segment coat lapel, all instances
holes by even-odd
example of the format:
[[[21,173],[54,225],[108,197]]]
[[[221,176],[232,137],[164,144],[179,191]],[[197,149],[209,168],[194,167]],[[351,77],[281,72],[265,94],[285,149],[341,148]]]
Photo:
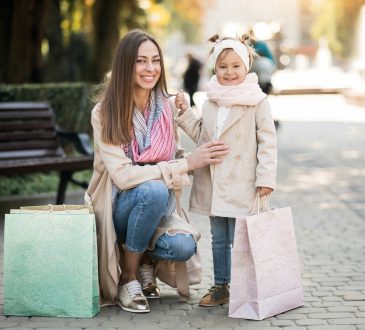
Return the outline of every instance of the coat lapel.
[[[216,138],[216,132],[217,112],[218,108],[215,104],[211,102],[207,102],[206,106],[205,107],[204,106],[202,111],[208,113],[208,115],[204,114],[203,113],[204,123],[210,138],[212,140]]]
[[[223,135],[225,131],[226,131],[235,123],[242,117],[247,113],[247,106],[241,107],[243,106],[233,106],[226,120],[220,135],[221,136]]]

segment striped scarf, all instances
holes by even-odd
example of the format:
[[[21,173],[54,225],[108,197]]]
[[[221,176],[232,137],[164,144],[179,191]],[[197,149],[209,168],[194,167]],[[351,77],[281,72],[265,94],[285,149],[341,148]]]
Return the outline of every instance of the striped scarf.
[[[133,138],[131,142],[122,146],[126,155],[132,160],[133,164],[154,164],[163,161],[168,161],[174,159],[176,148],[176,143],[174,134],[173,119],[173,114],[167,98],[163,96],[162,92],[153,90],[147,107],[143,114],[137,109],[134,110],[132,121],[133,127]],[[176,202],[173,190],[169,189],[169,198],[167,207],[166,216],[172,215],[176,207]],[[113,182],[112,197],[112,202],[114,210],[115,201],[120,191],[118,187]]]
[[[168,161],[174,158],[175,150],[175,140],[173,126],[173,115],[168,100],[163,96],[161,92],[156,92],[152,91],[148,107],[143,114],[136,109],[133,115],[133,128],[134,138],[131,142],[130,148],[131,148],[134,162],[139,164],[144,163],[156,163],[162,161]]]

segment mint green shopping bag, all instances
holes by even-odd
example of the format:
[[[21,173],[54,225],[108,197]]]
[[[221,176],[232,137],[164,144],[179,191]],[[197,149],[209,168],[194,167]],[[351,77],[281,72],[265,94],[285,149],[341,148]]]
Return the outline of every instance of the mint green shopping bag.
[[[92,317],[100,310],[99,299],[97,253],[95,218],[91,208],[77,206],[51,206],[51,210],[44,207],[32,207],[13,210],[5,216],[4,247],[4,315],[33,316],[76,317]]]

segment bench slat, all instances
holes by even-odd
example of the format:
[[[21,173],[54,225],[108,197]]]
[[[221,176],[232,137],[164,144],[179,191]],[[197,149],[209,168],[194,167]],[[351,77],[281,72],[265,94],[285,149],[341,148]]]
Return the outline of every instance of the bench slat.
[[[93,156],[74,156],[72,157],[54,157],[44,158],[17,160],[19,161],[9,160],[0,160],[0,175],[26,174],[41,171],[59,171],[63,170],[74,171],[88,169],[92,168],[93,164]]]
[[[41,157],[39,158],[50,157],[54,157],[58,156],[59,157],[63,156],[63,154],[62,150],[58,149],[32,149],[28,150],[20,150],[18,151],[14,150],[8,151],[4,151],[0,153],[0,161],[5,160],[9,160],[13,159],[17,161],[19,159],[36,158]]]
[[[47,102],[36,102],[38,101],[32,102],[25,102],[21,101],[23,102],[1,102],[0,105],[0,111],[5,110],[17,110],[30,111],[36,109],[49,109],[51,105]]]
[[[52,112],[49,108],[48,110],[32,111],[1,111],[0,114],[0,120],[10,120],[19,119],[24,120],[28,119],[41,118],[52,118]]]
[[[58,141],[54,139],[55,140],[43,141],[37,141],[35,140],[31,141],[9,142],[4,142],[0,143],[0,152],[10,150],[19,150],[40,149],[53,149],[58,148]]]
[[[52,131],[27,132],[18,131],[11,131],[13,132],[0,133],[0,142],[9,141],[28,141],[33,139],[40,140],[54,140],[57,136],[56,137],[56,132]]]
[[[32,121],[28,120],[30,121],[21,122],[17,121],[11,122],[0,122],[0,131],[5,131],[24,130],[33,130],[37,128],[40,129],[54,129],[54,124],[52,120],[44,120]]]

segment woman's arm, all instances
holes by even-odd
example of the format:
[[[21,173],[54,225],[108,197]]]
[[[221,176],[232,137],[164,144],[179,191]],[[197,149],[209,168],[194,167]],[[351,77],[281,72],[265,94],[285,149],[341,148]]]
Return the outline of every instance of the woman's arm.
[[[217,157],[226,155],[228,152],[228,147],[221,141],[215,141],[204,144],[189,154],[187,158],[173,160],[160,162],[155,165],[147,165],[141,166],[133,164],[130,158],[127,157],[122,148],[123,147],[104,142],[101,137],[100,107],[96,106],[93,110],[91,120],[94,132],[94,141],[103,162],[114,183],[122,190],[130,189],[144,182],[152,180],[163,180],[168,188],[173,188],[176,181],[179,181],[179,185],[185,186],[189,185],[190,181],[188,177],[187,172],[207,165],[222,162]],[[174,173],[174,181],[172,177]]]
[[[133,164],[130,158],[126,156],[121,146],[119,146],[104,142],[101,137],[102,127],[101,129],[100,114],[100,109],[97,105],[92,112],[92,116],[91,121],[94,133],[94,140],[104,164],[114,183],[122,190],[130,189],[144,182],[152,180],[163,180],[168,188],[172,188],[172,172],[180,174],[183,177],[185,185],[189,183],[188,177],[186,174],[188,171],[188,163],[186,159],[173,160],[169,162],[161,162],[157,165],[147,165],[141,166]]]

